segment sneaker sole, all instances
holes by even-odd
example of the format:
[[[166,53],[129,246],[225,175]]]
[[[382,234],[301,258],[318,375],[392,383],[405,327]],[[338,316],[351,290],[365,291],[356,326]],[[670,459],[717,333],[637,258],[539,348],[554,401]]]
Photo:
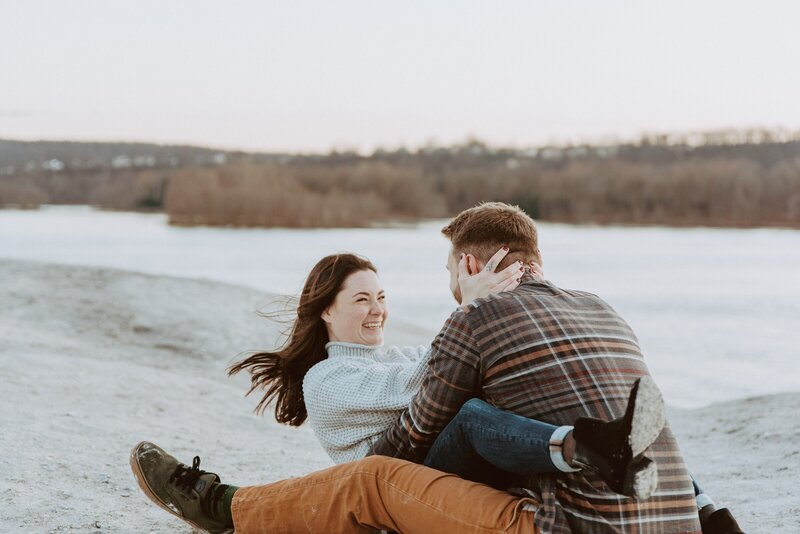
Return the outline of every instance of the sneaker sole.
[[[634,409],[629,437],[629,442],[633,459],[639,456],[657,439],[663,429],[666,420],[664,402],[661,394],[651,377],[646,376],[641,378],[635,397]]]
[[[130,466],[138,485],[148,498],[162,509],[175,516],[202,532],[208,532],[206,529],[181,515],[180,511],[176,508],[170,506],[159,498],[147,482],[139,463],[139,450],[146,447],[151,448],[153,445],[148,442],[141,442],[132,449],[130,456]],[[233,534],[234,530],[231,529],[221,534]]]
[[[647,500],[655,491],[658,484],[658,473],[657,464],[649,458],[644,457],[639,460],[632,463],[629,467],[625,480],[625,493],[639,500]]]

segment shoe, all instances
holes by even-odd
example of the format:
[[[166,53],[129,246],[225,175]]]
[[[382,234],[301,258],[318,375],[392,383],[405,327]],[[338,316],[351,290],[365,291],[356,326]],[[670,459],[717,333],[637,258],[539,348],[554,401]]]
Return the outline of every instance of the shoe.
[[[744,532],[733,517],[729,509],[725,508],[721,508],[710,514],[705,520],[701,522],[703,534],[744,534]]]
[[[650,377],[642,377],[635,382],[631,390],[625,414],[621,418],[608,422],[590,418],[580,418],[575,422],[573,434],[576,444],[573,462],[585,468],[595,469],[614,492],[643,500],[649,498],[656,489],[658,481],[658,474],[656,462],[642,455],[660,434],[665,423],[665,410],[660,391]]]
[[[220,534],[233,533],[234,529],[211,518],[204,509],[204,503],[209,503],[211,498],[209,494],[214,484],[220,482],[218,475],[199,470],[200,458],[195,456],[191,467],[181,463],[158,446],[148,442],[141,442],[132,449],[130,457],[130,465],[138,484],[144,493],[156,504],[168,512],[180,518],[195,527],[211,534]]]

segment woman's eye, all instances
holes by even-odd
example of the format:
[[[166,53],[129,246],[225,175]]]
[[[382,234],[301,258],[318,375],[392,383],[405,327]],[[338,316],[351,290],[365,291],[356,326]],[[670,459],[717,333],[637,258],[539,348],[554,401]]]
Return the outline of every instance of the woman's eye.
[[[385,300],[386,297],[383,295],[379,297],[379,300]]]
[[[357,300],[357,302],[366,302],[367,300],[367,299],[362,297]]]

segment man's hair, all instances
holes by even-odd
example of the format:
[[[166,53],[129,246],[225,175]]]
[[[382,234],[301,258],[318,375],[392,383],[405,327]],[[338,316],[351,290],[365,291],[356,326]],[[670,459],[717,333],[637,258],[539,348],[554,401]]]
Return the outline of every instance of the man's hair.
[[[469,253],[485,264],[504,244],[511,249],[496,270],[499,270],[518,260],[526,264],[531,261],[541,262],[538,246],[538,236],[534,221],[519,207],[499,202],[486,202],[463,211],[454,218],[442,229],[442,233],[451,241],[456,259],[462,253]]]

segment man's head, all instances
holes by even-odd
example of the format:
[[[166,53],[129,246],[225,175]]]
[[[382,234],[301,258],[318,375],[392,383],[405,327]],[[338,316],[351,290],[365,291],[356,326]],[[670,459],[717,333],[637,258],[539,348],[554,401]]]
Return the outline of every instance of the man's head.
[[[534,221],[518,207],[498,202],[486,202],[461,212],[442,229],[442,233],[450,240],[451,244],[448,261],[448,269],[450,273],[450,288],[457,301],[461,303],[461,296],[458,284],[458,264],[461,254],[470,254],[475,258],[478,270],[482,269],[490,258],[503,246],[508,246],[510,251],[495,270],[500,270],[516,261],[521,261],[526,265],[533,261],[541,264],[541,256],[538,247],[538,236]]]

